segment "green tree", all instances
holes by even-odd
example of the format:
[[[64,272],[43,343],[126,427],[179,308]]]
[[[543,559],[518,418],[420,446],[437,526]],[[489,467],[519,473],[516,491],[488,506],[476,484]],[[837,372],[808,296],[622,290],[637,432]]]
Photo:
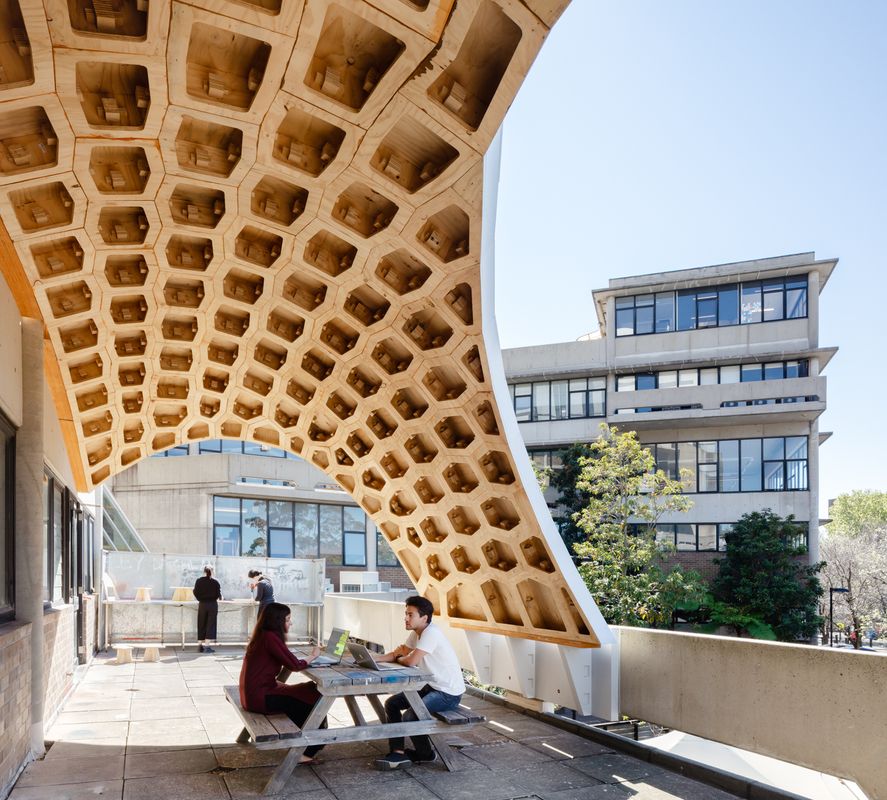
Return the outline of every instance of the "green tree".
[[[800,560],[807,552],[806,546],[797,543],[803,535],[803,529],[795,523],[792,517],[783,518],[766,509],[744,515],[725,536],[726,547],[725,558],[715,560],[720,569],[712,584],[712,593],[715,599],[732,607],[733,611],[759,619],[771,627],[780,641],[796,641],[813,637],[823,620],[817,613],[818,601],[823,591],[817,576],[824,564],[809,566]]]
[[[882,530],[887,531],[887,492],[867,491],[856,491],[839,495],[830,505],[829,512],[832,520],[827,526],[830,535],[856,536],[867,531]]]
[[[572,502],[585,504],[571,517],[583,539],[573,547],[580,561],[579,571],[605,618],[609,623],[653,627],[670,624],[675,607],[702,598],[705,588],[696,572],[685,572],[677,565],[666,571],[664,563],[671,549],[656,540],[655,525],[664,513],[687,511],[692,502],[681,494],[682,484],[656,469],[652,454],[639,443],[634,432],[620,433],[617,428],[602,424],[600,437],[590,444],[577,446],[586,450],[586,454],[576,453],[577,475]]]
[[[592,452],[589,444],[577,443],[561,452],[562,466],[558,469],[548,471],[548,483],[558,491],[561,513],[558,519],[560,533],[569,551],[573,551],[574,546],[585,539],[585,534],[574,517],[587,506],[590,499],[589,493],[578,488],[578,483],[582,470],[581,460],[591,458]]]

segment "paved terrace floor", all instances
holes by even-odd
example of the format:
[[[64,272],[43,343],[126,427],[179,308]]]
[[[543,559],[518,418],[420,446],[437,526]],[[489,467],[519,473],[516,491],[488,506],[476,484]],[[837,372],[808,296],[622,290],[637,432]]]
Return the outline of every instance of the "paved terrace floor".
[[[243,650],[224,649],[208,655],[162,649],[160,662],[117,665],[110,658],[100,657],[89,667],[46,736],[51,745],[45,758],[26,767],[9,800],[183,800],[233,800],[256,797],[286,752],[235,744],[241,725],[222,694],[223,687],[238,682]],[[485,714],[489,722],[468,732],[453,731],[450,740],[459,746],[460,772],[448,772],[438,763],[382,773],[373,768],[373,759],[387,751],[384,742],[331,745],[323,751],[324,764],[298,768],[278,798],[305,800],[373,800],[396,797],[412,800],[652,800],[731,800],[735,796],[627,756],[509,709],[466,694],[464,704]],[[344,703],[338,700],[330,717],[330,727],[353,724]]]

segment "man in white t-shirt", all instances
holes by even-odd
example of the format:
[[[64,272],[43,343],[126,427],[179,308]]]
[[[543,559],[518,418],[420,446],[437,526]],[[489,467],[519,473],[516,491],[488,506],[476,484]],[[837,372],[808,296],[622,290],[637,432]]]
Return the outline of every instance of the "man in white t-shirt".
[[[382,662],[394,662],[407,666],[417,666],[432,674],[430,681],[419,693],[425,705],[431,713],[452,709],[458,706],[465,687],[460,665],[452,647],[440,629],[432,623],[433,604],[422,596],[411,596],[405,602],[405,627],[410,633],[405,644],[376,659]],[[437,758],[428,736],[412,736],[413,749],[405,749],[403,737],[389,739],[390,753],[375,762],[379,769],[395,769],[405,764],[431,762]],[[403,692],[387,698],[385,709],[388,723],[417,720]]]

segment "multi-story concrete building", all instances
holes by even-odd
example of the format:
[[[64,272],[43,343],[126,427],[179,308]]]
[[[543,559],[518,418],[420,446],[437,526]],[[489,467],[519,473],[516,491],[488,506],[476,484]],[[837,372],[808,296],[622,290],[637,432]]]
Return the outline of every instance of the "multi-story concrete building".
[[[658,534],[676,545],[680,562],[709,571],[728,527],[746,512],[769,508],[809,526],[809,558],[818,562],[818,447],[828,435],[819,431],[818,419],[826,407],[826,380],[822,372],[837,349],[819,347],[818,324],[819,295],[837,261],[802,254],[610,280],[608,288],[593,292],[600,330],[574,343],[521,348],[503,352],[516,414],[529,452],[540,466],[558,466],[558,450],[572,443],[595,439],[601,421],[638,431],[639,439],[653,450],[658,466],[676,478],[684,468],[692,475],[684,490],[694,499],[690,512],[663,517]]]
[[[835,350],[818,347],[818,296],[836,262],[804,254],[612,280],[607,288],[593,292],[600,331],[575,342],[505,350],[504,361],[515,412],[530,456],[541,466],[557,466],[561,448],[596,438],[601,421],[634,430],[653,451],[659,466],[676,478],[684,468],[692,475],[685,485],[694,502],[690,512],[662,518],[658,534],[675,545],[679,562],[710,573],[726,529],[746,512],[768,508],[810,527],[809,558],[818,560],[817,530],[819,418],[826,406],[826,380],[822,372]],[[114,479],[114,492],[150,549],[224,555],[325,556],[334,585],[341,569],[378,569],[394,585],[409,585],[409,578],[363,511],[326,474],[284,450],[232,440],[214,440],[172,448],[163,457],[144,460]],[[550,491],[547,497],[557,517],[557,497]],[[189,454],[201,459],[168,459]]]

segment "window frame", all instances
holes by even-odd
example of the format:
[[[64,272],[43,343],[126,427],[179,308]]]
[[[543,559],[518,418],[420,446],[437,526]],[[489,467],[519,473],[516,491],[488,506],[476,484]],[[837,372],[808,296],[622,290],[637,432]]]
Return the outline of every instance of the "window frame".
[[[0,603],[0,624],[15,619],[15,462],[16,430],[4,415],[0,412],[0,430],[4,443],[0,457],[4,459],[4,480],[0,488],[4,496],[3,513],[0,517],[0,522],[4,560],[4,570],[1,576],[8,601]]]

